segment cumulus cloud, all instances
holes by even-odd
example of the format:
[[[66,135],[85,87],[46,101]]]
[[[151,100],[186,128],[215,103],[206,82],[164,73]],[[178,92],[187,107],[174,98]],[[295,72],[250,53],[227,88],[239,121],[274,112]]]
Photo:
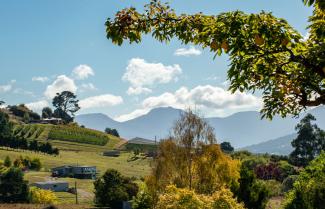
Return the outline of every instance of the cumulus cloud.
[[[95,74],[93,70],[90,66],[86,65],[80,65],[73,69],[72,75],[73,77],[74,78],[78,80],[82,80],[86,79],[90,76],[94,76]]]
[[[174,53],[175,56],[188,56],[186,57],[192,56],[196,56],[201,55],[202,52],[198,49],[196,49],[196,48],[192,46],[193,47],[187,48],[181,48],[177,49]]]
[[[160,63],[150,63],[142,59],[138,58],[134,58],[130,60],[125,73],[122,78],[122,80],[130,83],[130,87],[127,92],[129,95],[147,93],[151,92],[151,89],[147,87],[151,87],[155,84],[161,84],[168,83],[174,80],[175,82],[178,78],[176,77],[181,74],[182,70],[180,66],[176,64],[167,66]]]
[[[34,76],[36,77],[32,77],[32,81],[41,82],[43,83],[49,80],[49,78],[48,77]]]
[[[38,101],[26,104],[27,107],[32,110],[36,112],[41,112],[41,111],[44,107],[48,107],[49,105],[48,101],[44,100],[39,100],[41,101]]]
[[[103,94],[105,95],[100,95],[86,98],[79,101],[79,104],[82,109],[96,108],[103,107],[109,107],[118,105],[123,103],[123,99],[122,97],[109,94]]]
[[[55,97],[56,93],[60,93],[64,91],[70,91],[74,93],[76,93],[77,89],[77,87],[75,84],[74,80],[70,78],[65,75],[61,75],[56,78],[56,79],[52,84],[48,85],[44,93],[45,96],[49,99],[51,99]]]
[[[261,107],[262,103],[261,99],[253,95],[239,92],[232,93],[217,86],[206,85],[204,86],[198,86],[192,89],[190,89],[183,87],[174,92],[167,92],[160,95],[159,96],[149,97],[144,100],[141,105],[141,108],[132,112],[128,114],[122,115],[116,118],[117,120],[122,121],[126,121],[147,113],[152,109],[160,107],[165,107],[169,106],[180,109],[195,108],[205,113],[211,113],[222,114],[228,111],[237,111],[247,109],[256,109]]]

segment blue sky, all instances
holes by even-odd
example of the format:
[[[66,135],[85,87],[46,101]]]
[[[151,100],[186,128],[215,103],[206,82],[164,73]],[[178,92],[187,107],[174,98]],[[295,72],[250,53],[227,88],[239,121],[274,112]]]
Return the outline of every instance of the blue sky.
[[[226,89],[227,56],[218,57],[213,61],[213,54],[197,47],[181,45],[179,41],[173,39],[168,45],[160,43],[148,36],[144,38],[141,44],[125,44],[121,47],[113,45],[105,36],[105,28],[104,24],[107,17],[112,17],[118,10],[131,5],[140,9],[149,1],[131,0],[93,0],[31,0],[27,1],[15,0],[0,0],[0,100],[4,100],[8,104],[26,103],[37,112],[43,106],[51,103],[51,97],[56,91],[64,89],[74,91],[80,100],[83,108],[80,113],[102,112],[117,120],[127,120],[146,113],[153,108],[164,106],[172,106],[178,108],[194,107],[207,116],[224,116],[238,111],[249,110],[257,110],[261,106],[259,95],[239,94],[231,95]],[[305,36],[306,32],[307,19],[313,10],[304,6],[300,0],[195,0],[175,0],[170,2],[178,13],[190,13],[203,12],[209,14],[217,14],[224,11],[240,10],[250,13],[256,13],[262,10],[272,11],[275,16],[284,18]]]

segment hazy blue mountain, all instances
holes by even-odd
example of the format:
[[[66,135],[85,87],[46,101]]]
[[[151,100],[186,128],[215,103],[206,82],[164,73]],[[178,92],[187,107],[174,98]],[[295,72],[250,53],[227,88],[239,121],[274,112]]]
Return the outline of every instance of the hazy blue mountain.
[[[266,120],[268,119],[261,120],[259,112],[251,111],[241,112],[223,118],[217,117],[205,119],[215,128],[216,135],[219,142],[228,141],[236,148],[250,146],[248,145],[256,144],[288,135],[296,132],[294,128],[299,121],[306,113],[302,113],[300,118],[295,118],[289,117],[284,119],[280,117],[275,117],[272,121]],[[182,110],[175,109],[170,107],[166,107],[164,108],[157,108],[152,110],[147,114],[131,120],[123,122],[117,122],[103,114],[93,114],[79,115],[75,118],[77,122],[87,127],[99,130],[103,130],[107,127],[116,128],[122,137],[129,139],[137,137],[145,138],[154,140],[155,138],[159,139],[168,136],[170,130],[175,120],[177,120]],[[314,115],[317,119],[317,123],[320,128],[325,129],[325,107],[323,106],[307,111]]]
[[[293,148],[291,145],[292,140],[296,138],[297,136],[297,134],[291,134],[282,137],[264,142],[257,144],[249,146],[242,148],[243,150],[247,150],[254,153],[265,153],[281,155],[286,155],[290,154],[293,150]]]

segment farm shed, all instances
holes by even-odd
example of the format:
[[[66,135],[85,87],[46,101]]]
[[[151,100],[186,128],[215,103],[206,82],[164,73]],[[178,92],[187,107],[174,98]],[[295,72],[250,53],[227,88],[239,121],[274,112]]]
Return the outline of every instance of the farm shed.
[[[76,166],[66,165],[68,166],[64,166],[53,168],[52,169],[52,176],[55,177],[70,177],[82,179],[95,179],[97,173],[96,166]]]
[[[51,190],[55,192],[67,192],[69,189],[69,183],[64,181],[48,181],[44,182],[36,182],[30,185],[33,186],[38,187],[38,188],[46,190]]]
[[[120,151],[116,150],[109,150],[111,151],[107,151],[103,152],[104,157],[105,156],[114,157],[119,157],[120,155]]]

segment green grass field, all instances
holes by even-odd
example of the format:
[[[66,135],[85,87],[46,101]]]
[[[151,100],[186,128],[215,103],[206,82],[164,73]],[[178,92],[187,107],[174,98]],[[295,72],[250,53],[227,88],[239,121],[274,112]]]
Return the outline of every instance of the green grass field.
[[[41,172],[30,171],[25,173],[25,178],[31,183],[39,181],[45,181],[51,179],[50,169],[57,166],[67,165],[71,164],[88,165],[96,166],[100,175],[102,175],[106,170],[111,168],[120,171],[124,176],[140,178],[150,174],[150,159],[144,158],[133,161],[128,160],[134,155],[123,151],[119,157],[109,157],[103,156],[97,146],[90,149],[87,146],[83,147],[75,147],[75,144],[63,144],[60,145],[67,148],[67,150],[61,150],[59,156],[54,156],[42,154],[24,150],[12,150],[5,148],[0,148],[0,159],[3,160],[7,155],[13,160],[21,156],[28,156],[32,158],[36,157],[40,159],[44,167]],[[69,178],[58,178],[61,180],[68,181],[70,187],[74,187],[75,180],[77,182],[77,186],[80,190],[78,195],[80,204],[91,204],[93,200],[93,180],[88,180]],[[58,196],[60,204],[71,204],[75,202],[75,195],[65,192],[59,192],[55,194]],[[70,151],[75,149],[81,149],[84,151]],[[59,141],[55,143],[63,143]]]

